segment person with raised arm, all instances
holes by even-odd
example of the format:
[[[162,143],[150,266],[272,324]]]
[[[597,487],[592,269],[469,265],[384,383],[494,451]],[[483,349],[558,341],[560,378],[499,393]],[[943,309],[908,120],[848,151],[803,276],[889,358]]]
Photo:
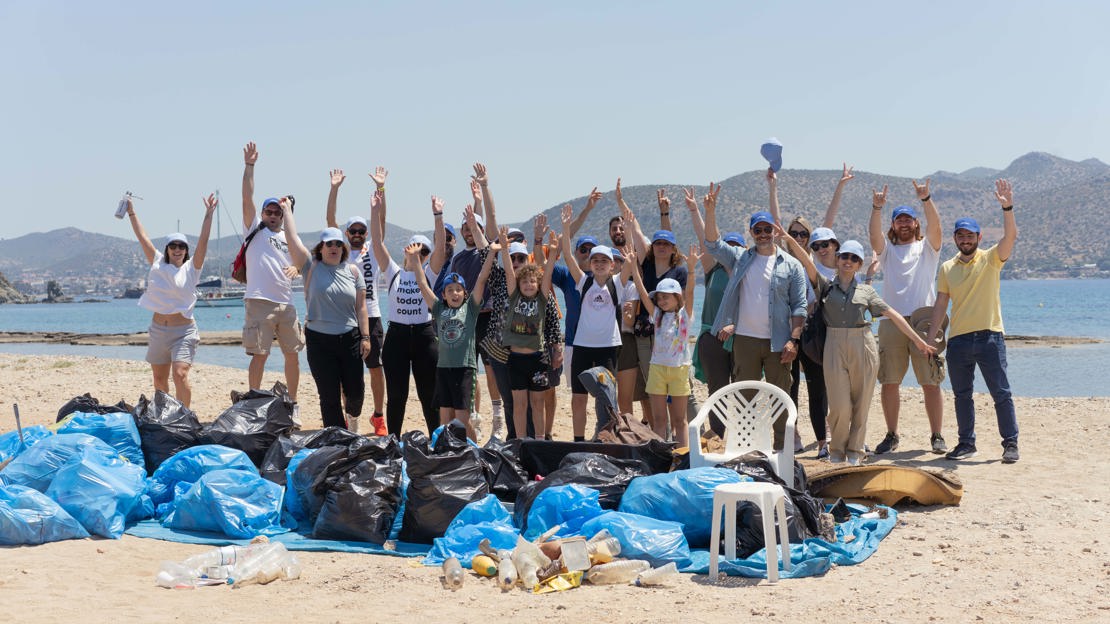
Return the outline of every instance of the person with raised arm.
[[[486,389],[490,398],[491,412],[491,436],[501,437],[506,421],[514,417],[510,412],[512,402],[509,387],[508,370],[499,366],[505,359],[499,360],[491,351],[496,338],[491,336],[491,323],[494,319],[494,304],[501,301],[486,293],[484,306],[478,322],[476,337],[478,352],[485,368]],[[489,177],[487,169],[483,163],[478,162],[473,164],[474,173],[471,177],[471,192],[474,202],[475,226],[470,230],[471,238],[481,235],[486,231],[492,232],[495,237],[499,231],[493,197],[489,187]],[[507,357],[507,351],[499,349],[499,356]],[[472,266],[480,266],[476,259],[469,261]],[[468,251],[472,245],[471,241],[466,241]],[[464,231],[463,236],[465,242],[468,232]]]
[[[588,393],[578,376],[581,372],[596,366],[604,366],[612,373],[616,367],[616,352],[621,343],[620,330],[620,311],[623,289],[618,286],[616,277],[612,273],[614,264],[612,252],[609,247],[597,245],[592,248],[589,258],[591,273],[587,274],[574,261],[566,264],[580,294],[580,307],[571,365],[573,433],[575,441],[585,441],[586,414]],[[571,257],[572,251],[570,246],[573,209],[569,203],[563,206],[561,217],[564,232],[561,240],[564,256]]]
[[[1000,274],[1004,264],[1012,255],[1018,234],[1014,212],[1013,188],[1008,180],[996,180],[994,197],[1000,203],[1003,217],[1003,235],[997,244],[984,250],[979,247],[983,237],[978,222],[968,217],[955,220],[953,238],[959,253],[941,266],[937,281],[937,298],[930,323],[929,344],[936,344],[943,334],[942,320],[951,301],[952,307],[947,348],[948,369],[954,397],[959,439],[957,446],[945,456],[949,459],[960,460],[974,457],[977,453],[975,431],[974,376],[977,365],[993,400],[1003,449],[1002,463],[1013,463],[1019,460],[1017,419],[1007,373],[1007,363],[1000,297]]]
[[[381,352],[384,341],[384,331],[378,297],[377,281],[380,271],[375,257],[367,244],[369,228],[367,218],[360,216],[353,216],[346,220],[344,231],[350,250],[347,260],[362,272],[366,288],[365,298],[368,320],[370,350],[364,359],[370,378],[370,386],[374,410],[370,420],[374,435],[383,436],[388,434],[383,411],[385,397],[384,376],[381,365]],[[326,210],[327,227],[339,228],[336,216],[338,191],[346,177],[340,168],[330,172],[330,187]],[[387,171],[379,166],[370,176],[378,188],[384,189]],[[349,418],[348,428],[354,433],[359,433],[359,418]]]
[[[924,226],[917,210],[910,206],[899,206],[893,210],[889,228],[884,233],[882,225],[882,213],[888,197],[888,187],[884,185],[882,192],[874,191],[869,227],[869,239],[883,273],[882,295],[885,301],[907,320],[919,309],[932,307],[936,300],[936,277],[942,240],[942,229],[939,213],[929,188],[930,179],[921,184],[912,181],[915,193],[924,210]],[[929,359],[922,356],[892,323],[882,319],[878,331],[878,339],[880,359],[878,379],[881,386],[881,401],[886,427],[886,437],[874,448],[877,455],[897,450],[899,444],[898,425],[900,406],[900,386],[910,365],[924,396],[925,409],[931,433],[931,451],[940,455],[948,450],[942,434],[943,400],[940,384],[944,377],[943,368],[932,365]]]
[[[386,384],[386,417],[388,433],[400,436],[403,429],[411,375],[414,381],[429,435],[439,424],[439,417],[434,400],[435,378],[438,355],[438,345],[431,315],[416,278],[415,271],[422,271],[428,281],[434,281],[442,266],[428,260],[433,250],[433,243],[424,235],[413,235],[405,245],[420,244],[421,267],[403,268],[394,261],[384,243],[383,223],[380,214],[386,207],[385,191],[383,187],[375,191],[371,201],[371,216],[370,220],[371,248],[384,274],[390,314],[382,355]],[[442,221],[444,204],[437,196],[431,196],[432,213],[437,225]]]
[[[260,390],[265,367],[275,336],[284,357],[284,372],[289,396],[294,404],[293,420],[299,425],[299,407],[296,403],[300,374],[298,354],[305,346],[302,330],[292,298],[292,280],[299,273],[291,260],[283,226],[284,214],[293,212],[294,202],[291,196],[280,199],[271,196],[262,202],[261,215],[257,214],[253,198],[255,165],[260,155],[254,142],[248,142],[243,151],[245,165],[242,183],[242,213],[244,230],[251,239],[245,250],[247,282],[244,297],[245,319],[242,337],[243,348],[251,358],[248,371],[250,389]]]
[[[148,347],[145,360],[151,365],[154,389],[169,393],[169,381],[172,373],[175,398],[187,408],[191,401],[190,371],[200,337],[193,315],[196,299],[196,288],[204,262],[211,229],[213,214],[217,207],[216,196],[210,195],[202,200],[205,207],[205,214],[194,252],[190,258],[188,238],[177,232],[166,235],[166,243],[163,250],[157,250],[136,215],[131,198],[127,199],[127,213],[132,228],[150,266],[147,279],[147,287],[137,304],[153,313],[148,332]]]
[[[688,447],[687,410],[681,398],[692,394],[690,378],[692,324],[691,317],[693,309],[694,281],[689,279],[684,289],[676,279],[666,278],[659,280],[656,288],[649,293],[639,272],[633,269],[631,275],[644,307],[652,317],[655,336],[653,344],[647,387],[655,416],[653,430],[665,440],[668,436],[668,423],[664,415],[669,415],[670,432],[679,448]],[[688,271],[694,271],[699,257],[697,247],[691,246],[686,262]],[[634,253],[629,264],[637,264]]]
[[[329,227],[321,231],[320,240],[310,252],[298,235],[294,215],[290,210],[283,219],[291,259],[304,277],[304,294],[306,305],[305,338],[309,368],[317,389],[322,422],[325,427],[343,427],[355,432],[365,397],[365,384],[362,372],[363,360],[371,350],[368,318],[365,300],[367,287],[362,271],[349,261],[350,248],[339,228]]]

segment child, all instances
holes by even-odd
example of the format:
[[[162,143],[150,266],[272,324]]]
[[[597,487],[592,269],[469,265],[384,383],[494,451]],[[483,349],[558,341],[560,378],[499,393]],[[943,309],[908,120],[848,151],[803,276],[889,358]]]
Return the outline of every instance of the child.
[[[613,272],[614,265],[612,252],[609,247],[597,245],[591,249],[588,260],[591,273],[587,275],[575,261],[567,261],[567,268],[580,294],[581,309],[576,331],[571,359],[572,407],[574,441],[585,441],[586,410],[588,394],[579,377],[579,373],[596,366],[604,366],[612,373],[616,368],[617,348],[621,345],[620,326],[620,310],[623,288],[619,287]],[[570,259],[575,257],[571,248],[573,208],[567,203],[562,210],[563,234],[562,238],[563,256]]]
[[[477,442],[476,435],[470,419],[477,375],[477,365],[475,351],[475,332],[483,295],[483,288],[492,268],[494,253],[488,254],[470,294],[464,279],[456,273],[450,273],[444,278],[443,299],[437,298],[423,271],[419,270],[421,262],[421,244],[415,243],[405,248],[406,264],[414,274],[425,302],[431,311],[439,341],[439,352],[435,382],[435,405],[439,408],[440,424],[445,426],[454,418],[465,424],[468,437]],[[499,248],[494,245],[490,250],[495,251]]]
[[[645,310],[654,318],[654,340],[646,389],[652,404],[654,431],[666,440],[667,434],[667,420],[662,416],[668,413],[673,435],[678,447],[688,447],[687,410],[686,398],[692,393],[689,380],[691,360],[690,338],[695,279],[689,277],[684,294],[677,280],[668,278],[659,281],[655,291],[648,293],[637,270],[631,272]],[[699,256],[697,246],[691,246],[687,262],[689,275],[693,276]],[[631,264],[637,264],[633,253]]]
[[[535,255],[544,268],[530,262],[520,262],[527,259],[527,248],[520,242],[509,243],[508,227],[501,227],[500,235],[503,266],[509,298],[502,330],[502,345],[509,349],[508,366],[512,393],[514,426],[517,437],[524,437],[526,431],[528,407],[530,403],[535,437],[543,440],[545,436],[545,394],[549,386],[548,364],[545,360],[544,323],[549,303],[547,294],[551,288],[551,269],[545,261],[542,249]]]

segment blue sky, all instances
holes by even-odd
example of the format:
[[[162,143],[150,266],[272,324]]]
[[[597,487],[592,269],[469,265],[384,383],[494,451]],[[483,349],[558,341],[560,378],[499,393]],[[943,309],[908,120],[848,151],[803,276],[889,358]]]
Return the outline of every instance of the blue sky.
[[[1069,159],[1110,158],[1110,83],[1107,79],[1109,2],[932,2],[928,3],[578,2],[66,2],[8,0],[0,4],[3,150],[0,154],[0,187],[7,196],[0,238],[66,226],[130,237],[126,222],[111,217],[120,194],[129,189],[146,198],[138,207],[151,235],[200,229],[201,195],[219,188],[236,216],[245,141],[260,145],[256,199],[293,192],[304,230],[321,228],[330,168],[341,167],[349,174],[340,196],[340,217],[368,212],[369,172],[378,163],[389,168],[390,221],[412,228],[430,227],[430,194],[443,196],[453,221],[466,203],[471,162],[486,162],[502,220],[520,221],[558,202],[615,184],[701,183],[764,167],[757,148],[768,135],[783,140],[785,168],[836,169],[844,159],[861,170],[908,176],[980,166],[1001,168],[1027,151],[1047,151]]]

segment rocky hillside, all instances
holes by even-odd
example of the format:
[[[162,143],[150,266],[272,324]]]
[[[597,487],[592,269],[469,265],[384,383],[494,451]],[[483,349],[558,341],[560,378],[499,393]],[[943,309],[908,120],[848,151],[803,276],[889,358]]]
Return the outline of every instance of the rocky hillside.
[[[4,273],[0,273],[0,304],[7,303],[19,303],[27,300],[25,296],[14,288],[3,274]]]

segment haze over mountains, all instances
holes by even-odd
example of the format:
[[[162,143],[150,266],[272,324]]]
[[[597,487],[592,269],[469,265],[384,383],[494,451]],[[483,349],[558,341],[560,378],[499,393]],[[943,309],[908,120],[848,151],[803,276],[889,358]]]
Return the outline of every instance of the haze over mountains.
[[[951,225],[958,217],[971,216],[979,220],[984,232],[984,245],[991,245],[1001,236],[1002,216],[993,194],[993,179],[1008,178],[1015,187],[1015,213],[1020,231],[1017,247],[1004,273],[1010,278],[1055,274],[1067,269],[1096,263],[1102,270],[1110,270],[1110,166],[1096,159],[1074,162],[1039,151],[1016,158],[1004,171],[978,167],[959,173],[940,171],[931,174],[931,192],[940,211],[945,242],[942,259],[956,253],[951,241]],[[148,268],[135,240],[64,228],[0,241],[0,270],[13,282],[52,278],[94,278],[111,276],[140,282]],[[845,189],[834,229],[841,240],[859,239],[866,249],[872,190],[889,184],[891,196],[884,218],[888,220],[892,208],[904,203],[919,208],[910,179],[857,170]],[[783,170],[778,173],[780,207],[784,221],[800,213],[816,225],[821,222],[841,170]],[[767,207],[768,195],[764,170],[744,172],[724,180],[718,211],[721,230],[747,230],[747,216]],[[680,183],[666,182],[625,188],[625,197],[648,234],[659,226],[656,188],[665,188],[671,200],[671,223],[684,249],[694,238]],[[220,242],[212,241],[204,274],[215,274],[232,261],[240,243],[238,236],[225,236]],[[607,191],[581,232],[593,233],[605,242],[608,219],[618,213],[612,190]],[[387,229],[387,244],[397,257],[412,231],[391,225]],[[558,229],[561,204],[545,210],[550,226]],[[304,215],[300,222],[306,227],[323,223],[322,210],[317,219]],[[569,200],[577,212],[586,204],[584,195]],[[707,180],[693,184],[699,199],[706,191]],[[531,220],[519,224],[531,240]],[[304,240],[315,241],[319,228],[305,233]],[[237,206],[225,208],[235,216]],[[502,215],[510,207],[499,206]],[[231,229],[225,218],[224,231]]]

